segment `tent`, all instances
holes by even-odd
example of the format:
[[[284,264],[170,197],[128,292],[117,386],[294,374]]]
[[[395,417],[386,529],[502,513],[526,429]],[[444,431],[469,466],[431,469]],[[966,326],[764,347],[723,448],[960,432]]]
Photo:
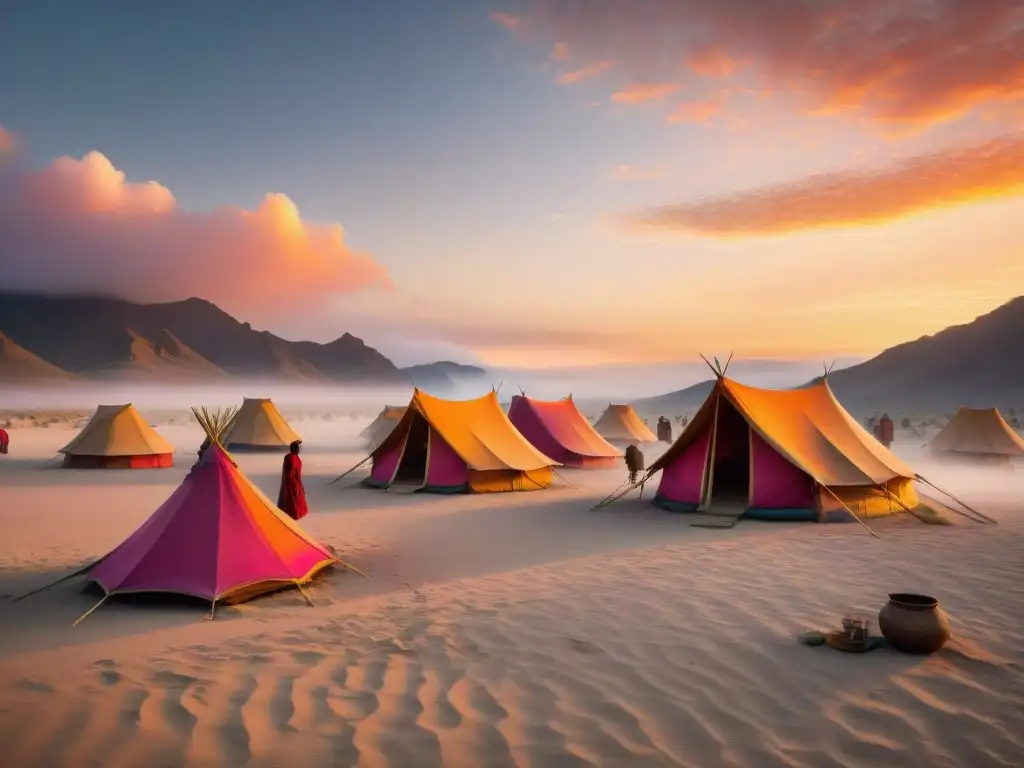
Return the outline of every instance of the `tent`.
[[[244,398],[242,405],[224,434],[223,444],[234,450],[271,450],[285,447],[302,438],[290,426],[269,398]]]
[[[749,387],[721,376],[704,404],[672,445],[649,467],[648,476],[661,469],[662,474],[654,504],[675,511],[692,511],[705,508],[715,500],[735,500],[745,505],[747,517],[781,520],[827,520],[849,518],[850,511],[865,519],[913,509],[918,505],[914,471],[873,438],[837,401],[824,377],[805,386],[788,390],[769,390]]]
[[[621,463],[622,453],[601,436],[579,411],[571,396],[555,401],[545,401],[528,398],[524,395],[515,395],[512,400],[508,415],[509,420],[532,445],[546,455],[556,459],[566,466],[594,469],[614,467]]]
[[[647,425],[643,422],[630,405],[622,405],[610,404],[594,425],[595,430],[608,441],[650,443],[657,442],[657,438]]]
[[[960,407],[951,421],[929,442],[929,449],[935,455],[950,458],[968,459],[974,461],[1002,463],[1009,462],[1015,457],[1024,457],[1024,441],[1003,418],[997,408],[975,409]]]
[[[438,492],[499,492],[545,488],[550,484],[556,462],[533,447],[513,425],[502,410],[494,392],[473,400],[459,401],[440,399],[416,389],[405,413],[399,423],[383,442],[371,452],[372,468],[370,476],[363,482],[372,487],[391,487]]]
[[[301,529],[298,524],[274,506],[239,469],[229,454],[215,438],[173,494],[127,539],[89,569],[88,578],[104,591],[104,600],[111,595],[133,593],[173,593],[211,601],[211,610],[218,602],[235,603],[287,586],[300,586],[328,566],[342,561]]]
[[[360,433],[360,437],[366,438],[371,449],[376,447],[381,443],[400,421],[406,410],[406,406],[396,406],[386,405],[373,421]]]
[[[100,405],[93,416],[77,436],[59,451],[64,457],[63,466],[70,468],[172,468],[175,448],[149,425],[131,403],[122,405]]]

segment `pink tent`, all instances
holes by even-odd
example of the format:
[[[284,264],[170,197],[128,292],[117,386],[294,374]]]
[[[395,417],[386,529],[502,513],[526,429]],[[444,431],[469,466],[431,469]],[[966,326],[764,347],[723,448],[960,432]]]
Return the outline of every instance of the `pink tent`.
[[[508,415],[510,421],[532,445],[546,455],[569,467],[600,469],[620,466],[623,453],[602,437],[578,410],[571,396],[557,401],[545,401],[529,398],[524,395],[515,395],[512,400]]]
[[[339,560],[328,550],[301,530],[297,523],[280,511],[242,474],[224,448],[215,443],[206,451],[200,463],[140,528],[90,570],[89,579],[102,587],[106,596],[127,593],[158,592],[182,594],[216,602],[239,602],[280,587],[308,582],[317,572]]]

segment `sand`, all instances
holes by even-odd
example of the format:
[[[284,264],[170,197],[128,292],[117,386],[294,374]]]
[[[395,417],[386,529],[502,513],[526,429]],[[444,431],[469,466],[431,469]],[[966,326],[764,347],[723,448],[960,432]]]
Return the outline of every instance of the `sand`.
[[[96,600],[75,580],[18,603],[0,599],[0,737],[4,766],[535,766],[1008,766],[1024,764],[1024,473],[969,473],[927,468],[1001,522],[987,527],[954,518],[954,526],[927,526],[906,516],[872,522],[878,541],[858,526],[742,522],[732,530],[704,530],[634,499],[593,513],[588,508],[622,481],[622,472],[563,473],[575,484],[532,493],[448,497],[392,495],[328,482],[361,457],[356,433],[373,418],[295,414],[295,426],[305,437],[306,482],[312,511],[302,524],[373,579],[334,569],[311,587],[312,609],[292,590],[219,611],[212,622],[197,605],[109,602],[76,628],[69,625]],[[180,447],[179,466],[171,470],[75,471],[39,468],[74,432],[75,414],[12,425],[12,454],[0,458],[0,594],[17,595],[107,552],[142,522],[182,479],[202,435],[182,417],[160,414],[159,431]],[[886,648],[858,656],[797,644],[795,637],[808,628],[833,626],[848,609],[876,614],[890,591],[916,590],[937,596],[949,612],[955,638],[933,658],[908,657]],[[240,455],[241,466],[264,491],[275,495],[280,456]]]

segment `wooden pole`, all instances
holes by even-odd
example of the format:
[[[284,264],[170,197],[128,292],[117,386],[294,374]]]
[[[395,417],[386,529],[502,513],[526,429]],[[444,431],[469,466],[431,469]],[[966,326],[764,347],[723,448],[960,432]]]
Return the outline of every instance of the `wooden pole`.
[[[345,472],[334,479],[330,484],[334,483],[350,474],[368,461],[372,458],[372,454],[370,454],[357,464]]]
[[[13,599],[12,602],[18,601],[39,593],[64,582],[84,573],[90,570],[104,560],[106,556],[56,580]]]
[[[849,514],[852,518],[862,526],[875,538],[882,538],[868,526],[865,521],[861,520],[842,500],[827,486],[819,484],[820,487],[825,489]]]
[[[967,510],[981,518],[990,524],[997,525],[997,521],[972,508],[961,500],[950,493],[940,488],[919,474],[915,476],[916,478],[958,503]]]

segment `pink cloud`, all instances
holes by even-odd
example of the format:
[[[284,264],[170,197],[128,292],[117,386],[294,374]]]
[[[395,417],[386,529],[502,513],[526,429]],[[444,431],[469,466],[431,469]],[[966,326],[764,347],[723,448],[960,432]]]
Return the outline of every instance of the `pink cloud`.
[[[611,99],[614,103],[625,104],[639,104],[662,100],[680,89],[680,85],[673,83],[633,83],[613,93]]]
[[[660,228],[680,230],[711,237],[744,237],[779,234],[828,227],[845,227],[884,222],[923,211],[991,199],[1004,199],[1024,195],[1024,136],[1009,136],[975,145],[951,147],[935,153],[916,157],[876,171],[817,174],[788,183],[753,189],[731,196],[670,205],[648,211],[636,223]]]
[[[612,174],[612,178],[623,181],[645,181],[654,180],[665,177],[667,173],[666,169],[658,167],[652,168],[643,168],[627,164],[621,164],[616,167]]]
[[[3,124],[0,124],[0,161],[6,157],[13,155],[15,150],[15,140],[13,135],[4,128]]]
[[[721,111],[721,105],[717,102],[709,101],[701,102],[684,102],[677,105],[672,112],[667,116],[666,121],[670,123],[683,123],[687,122],[698,123],[705,123]]]
[[[490,18],[497,23],[509,30],[517,30],[521,25],[521,20],[520,18],[510,14],[499,12],[490,13]]]
[[[333,295],[392,286],[387,271],[369,255],[349,248],[340,225],[303,221],[295,204],[284,194],[268,194],[253,212],[228,205],[203,214],[180,210],[171,191],[155,181],[132,183],[102,153],[92,152],[80,160],[63,156],[39,171],[11,164],[0,170],[0,283],[13,289],[108,292],[143,301],[173,300],[200,295],[230,310],[263,319],[287,311],[322,308]]]
[[[607,60],[600,60],[576,70],[565,73],[555,78],[559,84],[566,85],[574,84],[598,75],[605,71],[612,66],[612,62]]]
[[[639,82],[676,82],[699,89],[703,80],[740,77],[807,113],[848,113],[880,122],[925,127],[964,116],[978,107],[1024,100],[1024,4],[1019,0],[842,0],[819,2],[788,0],[607,0],[585,4],[574,0],[527,0],[523,18],[536,37],[557,40],[570,46],[576,56],[594,60],[613,60],[626,76]]]

